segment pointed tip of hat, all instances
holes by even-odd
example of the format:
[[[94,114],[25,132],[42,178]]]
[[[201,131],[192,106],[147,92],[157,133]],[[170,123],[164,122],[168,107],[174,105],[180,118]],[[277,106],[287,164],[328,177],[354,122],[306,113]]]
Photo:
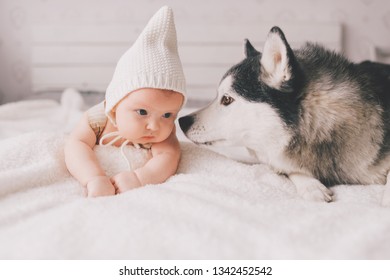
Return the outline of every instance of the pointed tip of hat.
[[[164,6],[163,6],[156,12],[156,16],[158,14],[166,14],[168,16],[173,16],[173,12],[172,8],[166,5]]]
[[[172,8],[170,6],[166,5],[162,6],[159,10],[160,11],[172,12]]]
[[[172,28],[172,24],[174,27],[174,17],[172,8],[168,6],[162,6],[150,19],[148,23],[144,29],[144,31],[149,29],[150,27],[155,26],[164,25],[167,27]]]

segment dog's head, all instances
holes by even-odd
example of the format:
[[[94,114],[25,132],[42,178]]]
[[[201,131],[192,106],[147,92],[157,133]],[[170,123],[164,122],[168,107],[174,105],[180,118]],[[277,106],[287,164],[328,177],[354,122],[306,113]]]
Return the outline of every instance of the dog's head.
[[[294,105],[301,82],[301,76],[298,64],[292,50],[287,42],[283,33],[278,27],[273,27],[270,31],[264,46],[263,53],[258,52],[247,39],[245,45],[245,59],[226,72],[220,83],[216,99],[206,107],[192,114],[179,118],[180,127],[188,138],[197,144],[212,145],[224,144],[245,146],[252,149],[254,145],[265,144],[260,141],[280,141],[286,132],[286,127],[293,122],[296,117],[296,105]]]

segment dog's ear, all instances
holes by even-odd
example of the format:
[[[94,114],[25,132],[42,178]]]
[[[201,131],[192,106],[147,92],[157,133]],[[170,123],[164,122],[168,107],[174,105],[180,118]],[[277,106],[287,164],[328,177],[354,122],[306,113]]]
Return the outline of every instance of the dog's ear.
[[[251,57],[256,56],[260,54],[261,53],[257,51],[253,46],[248,39],[245,39],[245,56],[247,57]]]
[[[269,86],[283,91],[289,91],[293,90],[288,86],[293,84],[289,82],[293,76],[293,69],[296,63],[294,55],[282,31],[279,27],[273,27],[270,31],[266,40],[260,62],[261,64],[261,74],[260,79]]]

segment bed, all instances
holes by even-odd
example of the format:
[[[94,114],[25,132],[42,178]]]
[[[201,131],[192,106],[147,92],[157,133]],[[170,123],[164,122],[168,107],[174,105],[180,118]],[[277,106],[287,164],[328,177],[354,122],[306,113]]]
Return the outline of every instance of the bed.
[[[91,92],[100,92],[109,79],[114,57],[121,52],[124,29],[111,27],[106,30],[116,44],[97,42],[97,36],[81,36],[93,33],[90,26],[77,29],[82,33],[70,32],[71,27],[37,27],[34,32],[33,61],[33,88],[39,98],[0,105],[0,259],[390,259],[390,209],[379,206],[385,186],[340,185],[333,187],[335,198],[333,203],[310,202],[301,199],[288,179],[271,171],[268,166],[256,163],[241,147],[228,150],[209,150],[192,144],[180,133],[182,156],[177,174],[160,185],[150,185],[112,197],[86,198],[83,187],[67,172],[64,162],[63,142],[87,106],[102,97]],[[259,30],[248,30],[238,26],[231,28],[228,36],[223,27],[215,27],[208,36],[198,27],[178,28],[178,37],[182,38],[183,62],[189,85],[189,105],[181,112],[182,116],[196,109],[212,98],[216,84],[228,66],[240,59],[243,38],[265,38],[267,27]],[[337,24],[285,24],[294,43],[300,44],[303,34],[338,50],[342,50],[341,27]],[[109,175],[127,167],[116,147],[97,147],[95,151]],[[128,147],[126,153],[134,164],[142,164],[144,157],[141,151]],[[101,53],[110,54],[98,61],[88,54]],[[329,31],[329,36],[319,36],[319,26]],[[249,33],[236,38],[244,30]],[[46,55],[49,47],[52,55]],[[254,41],[257,47],[262,43]]]

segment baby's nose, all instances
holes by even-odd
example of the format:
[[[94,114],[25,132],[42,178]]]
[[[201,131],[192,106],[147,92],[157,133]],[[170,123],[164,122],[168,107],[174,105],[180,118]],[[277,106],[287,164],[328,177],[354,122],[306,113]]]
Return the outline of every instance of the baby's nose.
[[[159,129],[159,125],[158,121],[154,120],[150,120],[147,125],[147,129],[153,131],[157,131]]]

